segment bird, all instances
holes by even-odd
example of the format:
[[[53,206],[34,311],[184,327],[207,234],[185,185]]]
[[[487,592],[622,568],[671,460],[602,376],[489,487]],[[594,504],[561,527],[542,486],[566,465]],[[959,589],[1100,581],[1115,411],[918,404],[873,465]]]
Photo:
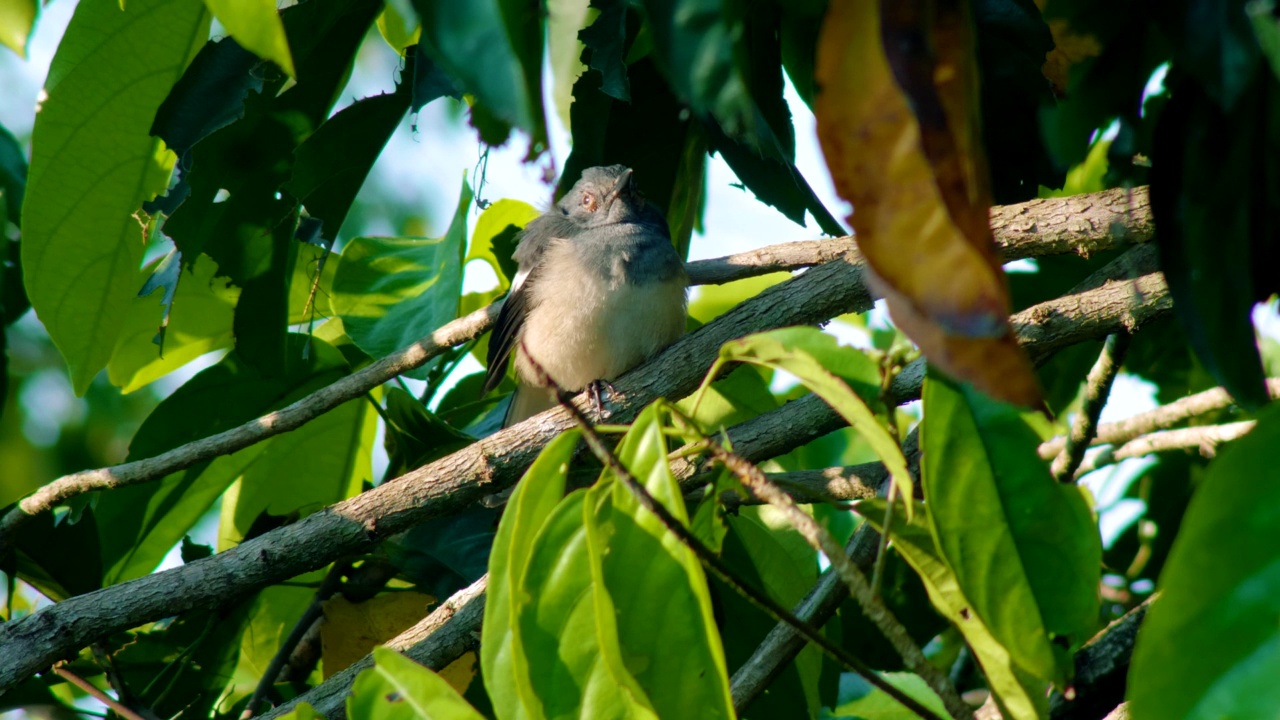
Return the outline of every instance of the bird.
[[[674,249],[665,216],[639,192],[631,168],[613,165],[587,168],[569,192],[521,231],[513,258],[518,264],[512,287],[500,311],[488,348],[488,366],[482,394],[487,394],[504,379],[512,355],[519,384],[507,410],[502,427],[509,427],[555,405],[548,378],[559,388],[575,392],[590,390],[599,410],[601,393],[608,383],[658,353],[681,336],[686,326],[688,280],[683,262]]]

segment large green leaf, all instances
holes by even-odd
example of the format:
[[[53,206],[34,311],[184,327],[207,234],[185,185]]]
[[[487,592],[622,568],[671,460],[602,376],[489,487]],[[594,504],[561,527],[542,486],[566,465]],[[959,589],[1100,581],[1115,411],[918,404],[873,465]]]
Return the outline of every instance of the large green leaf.
[[[448,231],[442,238],[357,238],[347,245],[333,281],[333,308],[343,322],[347,333],[359,348],[372,357],[380,358],[415,342],[456,317],[462,277],[462,253],[465,245],[467,216],[473,196],[470,186],[464,180],[458,206]],[[408,372],[411,377],[425,378],[425,369]]]
[[[627,669],[648,697],[658,717],[678,717],[689,708],[699,708],[699,718],[734,717],[725,661],[705,576],[698,558],[664,526],[655,514],[641,508],[634,496],[618,481],[610,482],[608,471],[590,494],[586,511],[588,543],[595,582],[607,588],[607,593],[597,593],[598,612],[607,618],[617,617],[617,640]],[[617,449],[618,457],[637,480],[682,524],[689,523],[681,490],[669,470],[666,439],[661,427],[662,403],[654,403],[639,416]]]
[[[938,552],[926,507],[919,502],[911,520],[899,520],[892,525],[890,535],[895,549],[919,574],[935,608],[960,630],[982,669],[1004,716],[1010,720],[1036,720],[1048,716],[1047,683],[1035,678],[1019,667],[1007,648],[994,635],[982,618],[974,613],[972,604],[959,584],[956,575]],[[886,502],[878,498],[858,502],[854,508],[878,529],[885,515]],[[894,515],[901,519],[906,513],[900,510]]]
[[[175,157],[148,133],[157,107],[207,37],[210,19],[202,5],[185,0],[137,0],[122,12],[116,0],[88,0],[78,6],[52,64],[33,132],[33,158],[23,210],[22,261],[27,292],[42,322],[69,365],[75,391],[82,394],[98,371],[107,364],[129,311],[143,249],[142,230],[134,216],[141,204],[165,188]]]
[[[900,447],[888,430],[886,421],[876,414],[885,412],[880,398],[879,369],[863,352],[854,348],[839,346],[834,337],[810,327],[793,327],[757,334],[726,343],[698,392],[702,394],[725,363],[744,362],[788,371],[835,409],[870,445],[888,469],[901,497],[912,497],[912,480]]]
[[[282,22],[274,0],[203,0],[210,10],[229,34],[241,46],[262,58],[272,61],[292,78],[296,73]]]
[[[483,720],[483,716],[468,704],[448,682],[435,673],[389,648],[380,647],[373,650],[374,666],[360,673],[357,677],[347,701],[347,716],[364,720]]]
[[[1188,509],[1159,582],[1160,597],[1149,612],[1140,631],[1130,671],[1128,696],[1133,718],[1270,718],[1280,706],[1280,686],[1273,681],[1280,670],[1280,627],[1275,620],[1280,614],[1280,562],[1275,551],[1280,545],[1280,486],[1271,480],[1280,461],[1280,407],[1262,412],[1253,431],[1229,447],[1211,464]]]
[[[264,377],[235,353],[193,377],[155,409],[135,435],[131,445],[130,459],[148,458],[188,442],[226,430],[281,407],[346,375],[349,366],[338,351],[322,341],[311,339],[309,358],[300,357],[309,339],[293,335],[290,344],[294,364],[283,377]],[[208,510],[223,491],[275,441],[290,437],[291,433],[170,475],[160,482],[133,485],[102,494],[96,506],[107,582],[117,582],[148,573]],[[366,401],[361,398],[329,413],[344,413]],[[325,423],[324,417],[313,422]]]
[[[473,0],[469,3],[450,0],[413,0],[423,24],[423,37],[434,58],[457,83],[461,90],[473,95],[485,111],[505,123],[524,130],[531,135],[534,147],[545,146],[547,141],[545,120],[542,105],[543,24],[539,5],[518,0]]]
[[[530,688],[538,704],[526,707],[532,717],[587,716],[605,719],[622,718],[658,719],[648,698],[623,663],[617,632],[620,618],[613,613],[607,588],[593,577],[593,565],[587,528],[602,493],[598,490],[578,490],[565,498],[545,521],[530,556],[521,591],[522,598],[514,622],[530,668],[540,669],[530,673]]]
[[[500,716],[511,719],[542,717],[541,706],[531,687],[529,661],[522,644],[516,623],[524,599],[521,590],[535,541],[548,518],[563,497],[569,462],[580,438],[576,430],[564,433],[548,444],[517,485],[506,506],[490,556],[489,577],[484,619],[485,637],[480,649],[482,673],[489,696]]]
[[[954,573],[974,613],[1008,651],[1016,663],[1030,673],[1064,688],[1074,667],[1065,649],[1077,647],[1090,637],[1097,624],[1101,550],[1097,526],[1084,491],[1073,484],[1056,483],[1036,451],[1041,440],[1017,409],[930,375],[923,390],[925,419],[921,434],[922,480],[938,550]]]
[[[215,277],[216,267],[208,257],[201,257],[192,267],[182,270],[172,302],[173,309],[165,330],[163,351],[155,341],[164,312],[162,299],[156,294],[135,298],[107,368],[110,381],[127,393],[137,390],[208,352],[230,346],[233,342],[232,318],[239,291],[224,279]],[[139,274],[139,287],[154,268],[154,263]]]

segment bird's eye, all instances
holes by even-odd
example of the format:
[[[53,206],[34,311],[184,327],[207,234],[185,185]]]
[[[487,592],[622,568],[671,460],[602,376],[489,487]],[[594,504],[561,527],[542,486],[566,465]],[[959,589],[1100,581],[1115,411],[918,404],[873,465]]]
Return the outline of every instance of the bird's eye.
[[[590,193],[584,193],[582,197],[581,204],[583,208],[590,212],[594,212],[597,207],[597,201],[595,196]]]

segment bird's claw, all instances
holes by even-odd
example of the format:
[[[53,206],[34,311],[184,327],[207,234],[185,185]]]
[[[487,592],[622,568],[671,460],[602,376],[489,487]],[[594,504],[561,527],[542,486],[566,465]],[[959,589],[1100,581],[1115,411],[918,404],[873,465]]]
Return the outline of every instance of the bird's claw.
[[[604,419],[604,409],[603,400],[606,395],[611,396],[615,394],[616,390],[612,384],[600,378],[589,383],[587,387],[588,396],[596,413],[597,421]]]

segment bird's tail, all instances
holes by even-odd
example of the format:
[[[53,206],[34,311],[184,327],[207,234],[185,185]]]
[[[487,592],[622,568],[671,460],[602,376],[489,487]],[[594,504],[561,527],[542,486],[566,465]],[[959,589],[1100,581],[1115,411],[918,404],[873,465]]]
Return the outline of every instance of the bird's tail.
[[[521,383],[513,394],[503,423],[504,428],[509,427],[530,417],[553,407],[556,403],[553,393],[545,388],[533,386]]]

